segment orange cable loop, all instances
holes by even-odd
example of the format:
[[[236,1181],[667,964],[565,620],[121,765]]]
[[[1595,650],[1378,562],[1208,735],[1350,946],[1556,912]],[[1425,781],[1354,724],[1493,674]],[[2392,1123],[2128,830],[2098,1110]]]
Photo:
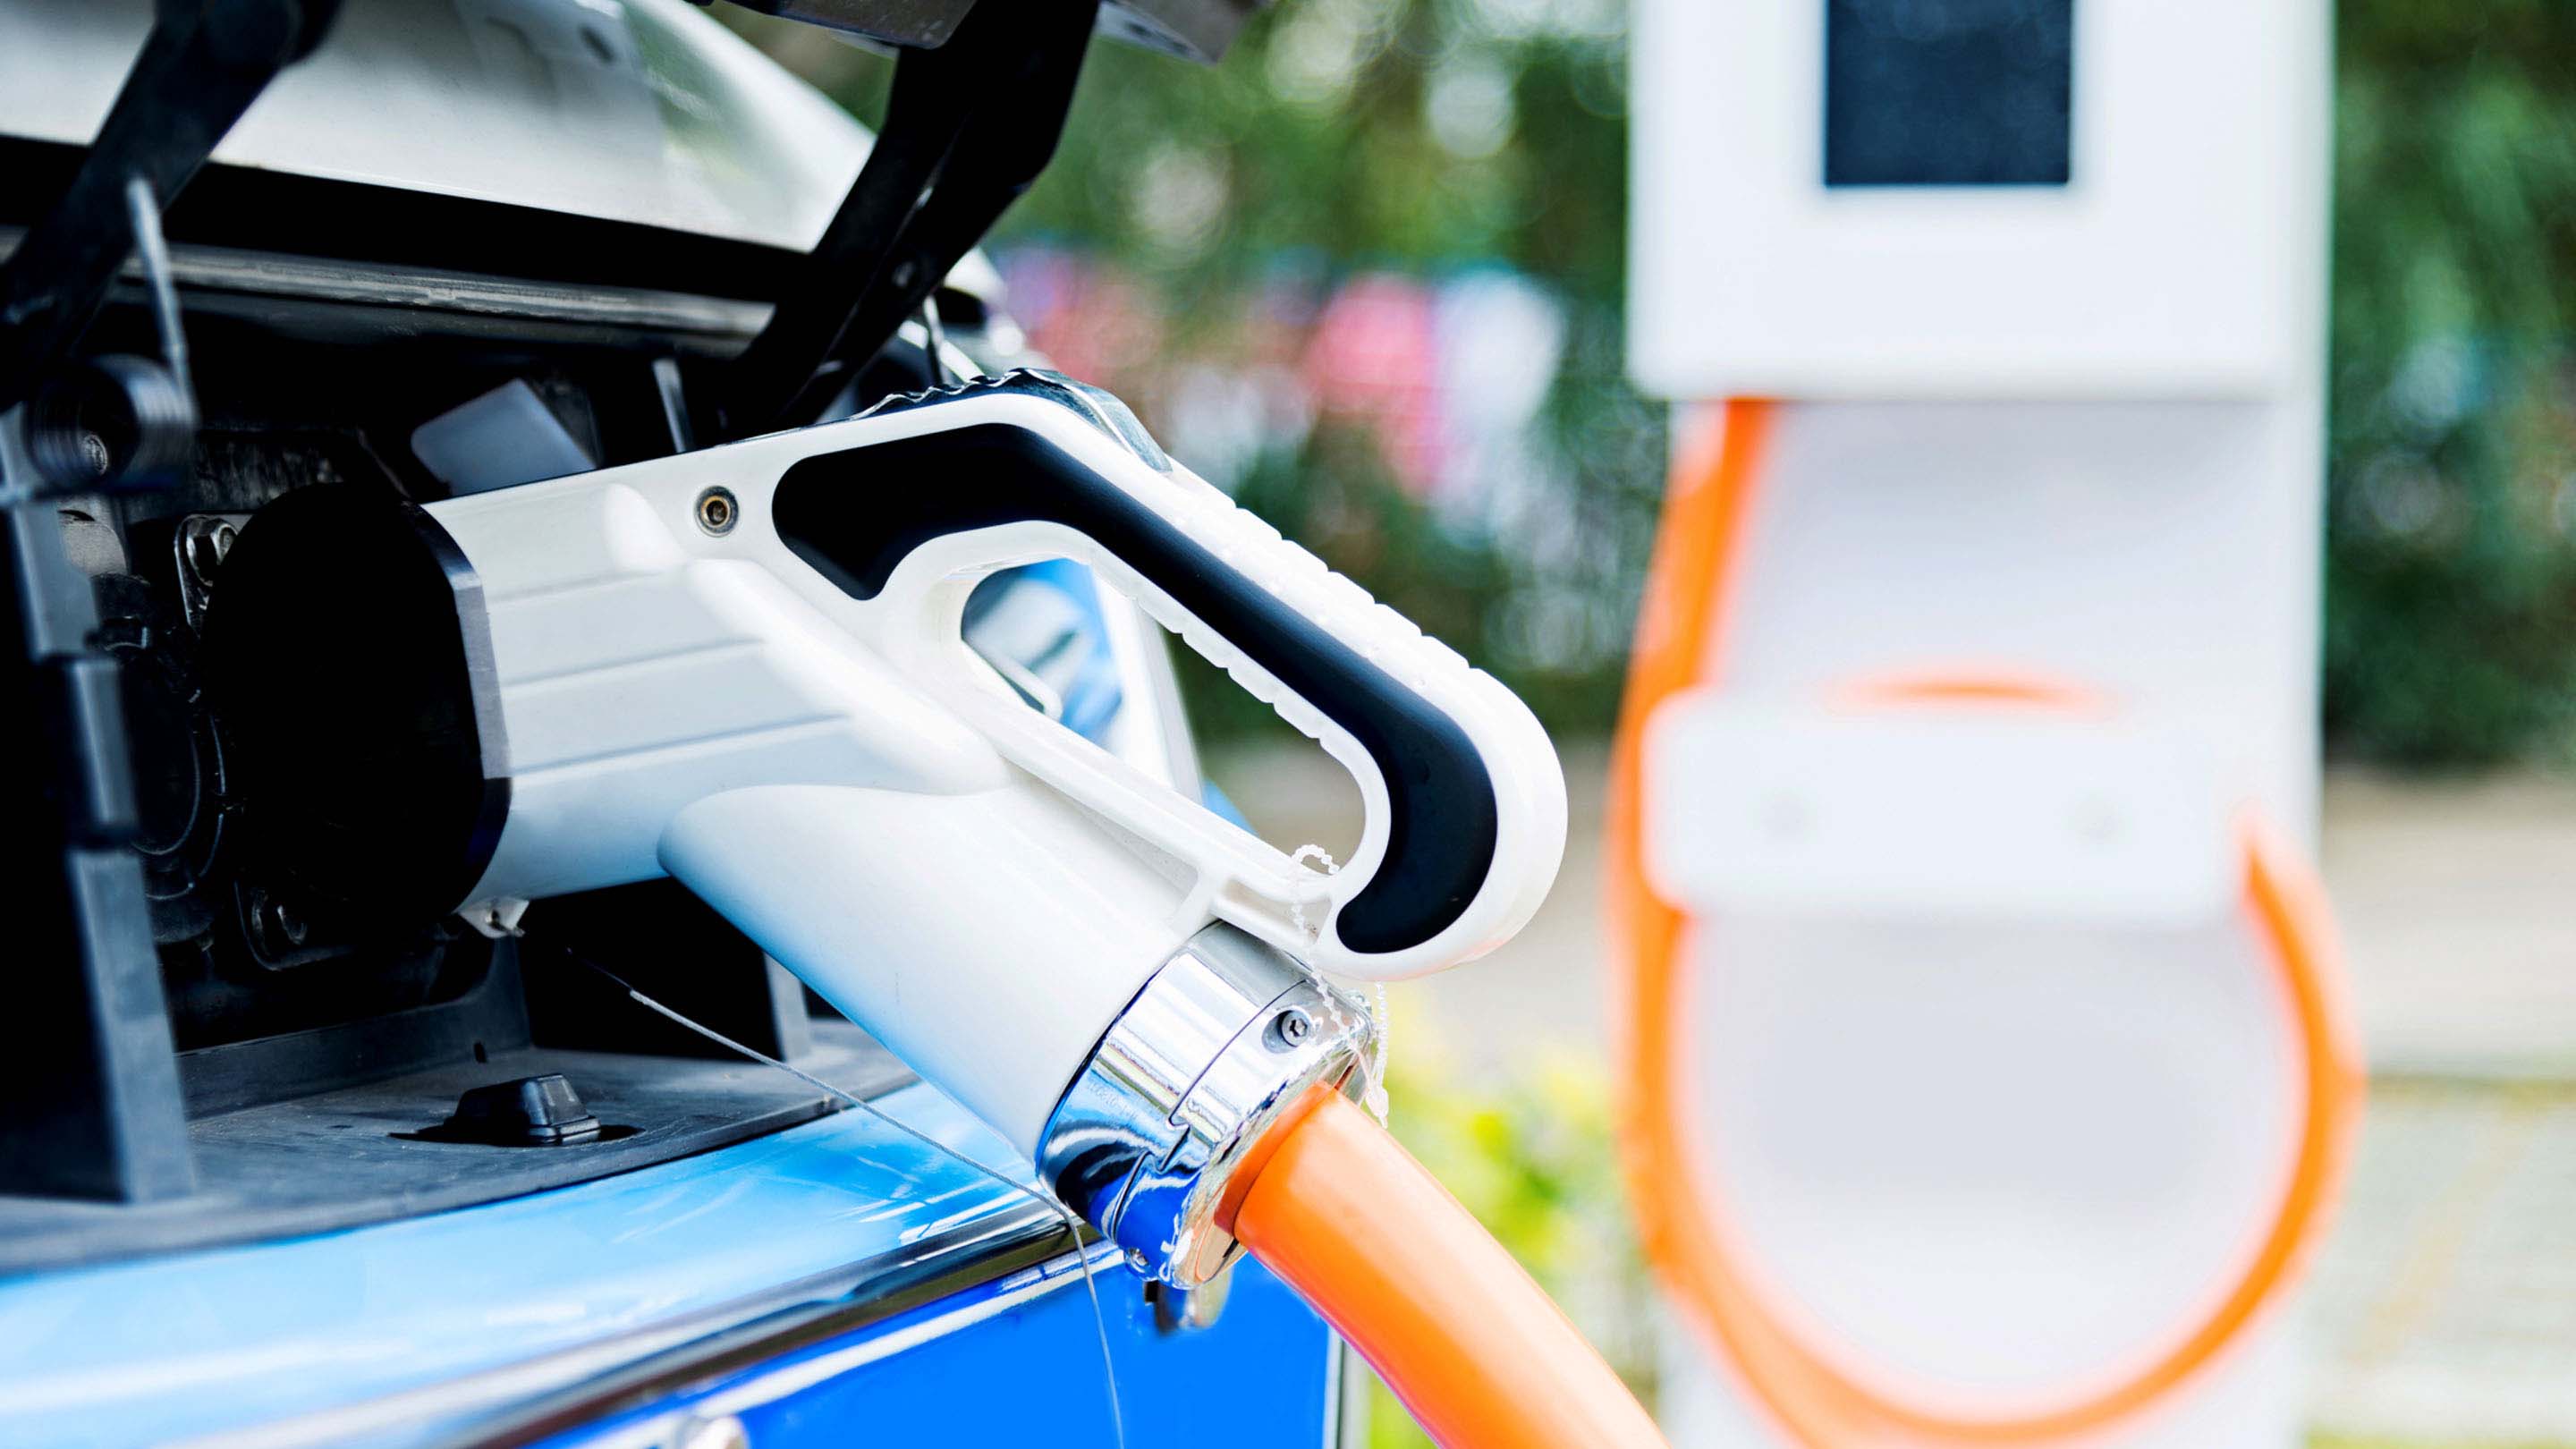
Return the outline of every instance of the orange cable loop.
[[[1612,1017],[1624,1031],[1621,1153],[1647,1254],[1662,1281],[1780,1425],[1809,1449],[1874,1449],[1904,1445],[1996,1445],[2075,1437],[2136,1416],[2208,1368],[2290,1282],[2340,1192],[2364,1082],[2342,991],[2339,953],[2321,884],[2295,853],[2249,816],[2241,831],[2247,918],[2270,949],[2305,1061],[2306,1112],[2287,1187],[2252,1259],[2211,1310],[2141,1367],[2101,1389],[2035,1412],[1975,1417],[1929,1411],[1860,1381],[1796,1338],[1732,1259],[1691,1192],[1694,1172],[1677,1016],[1683,913],[1654,894],[1641,871],[1642,731],[1666,697],[1714,675],[1756,482],[1778,410],[1768,400],[1736,399],[1694,433],[1677,459],[1640,616],[1640,628],[1612,764],[1606,849],[1611,907],[1628,971]],[[1835,694],[1843,704],[1966,704],[1996,707],[2100,708],[2100,698],[2049,680],[1985,673],[1876,680]]]

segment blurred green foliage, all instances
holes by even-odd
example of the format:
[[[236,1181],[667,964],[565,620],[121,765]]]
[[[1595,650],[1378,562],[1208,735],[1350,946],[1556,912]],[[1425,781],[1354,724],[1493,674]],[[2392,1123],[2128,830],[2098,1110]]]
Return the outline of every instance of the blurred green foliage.
[[[2451,5],[2432,0],[2347,0],[2339,7],[2325,703],[2329,740],[2349,754],[2403,764],[2480,764],[2521,757],[2565,758],[2576,711],[2576,406],[2567,335],[2576,296],[2576,8],[2546,0]]]
[[[1149,265],[1187,295],[1231,292],[1267,271],[1282,253],[1305,251],[1332,262],[1429,268],[1498,261],[1548,279],[1570,296],[1615,308],[1622,301],[1625,189],[1624,19],[1617,4],[1540,0],[1299,0],[1263,11],[1220,67],[1199,71],[1135,49],[1095,47],[1059,158],[1005,228],[1070,235]],[[1175,192],[1174,174],[1208,180],[1212,206]]]
[[[1095,47],[1057,164],[1005,222],[1002,239],[1040,237],[1112,258],[1165,297],[1178,344],[1283,266],[1325,276],[1378,267],[1423,275],[1496,264],[1544,279],[1566,308],[1569,335],[1540,443],[1595,548],[1583,579],[1601,612],[1578,650],[1530,648],[1528,539],[1455,537],[1388,481],[1367,450],[1328,428],[1255,469],[1245,501],[1522,690],[1558,729],[1600,727],[1615,709],[1625,623],[1645,562],[1665,451],[1660,414],[1620,381],[1626,162],[1623,6],[1616,0],[1286,0],[1259,15],[1223,65],[1209,70],[1123,47]],[[2576,8],[2556,0],[2343,0],[2339,3],[2324,701],[2330,745],[2350,756],[2415,766],[2569,758],[2576,724],[2576,379],[2567,337],[2576,297]],[[886,67],[843,46],[768,31],[762,38],[872,119],[881,104]],[[1200,688],[1212,733],[1249,729],[1267,713]]]
[[[1533,439],[1562,504],[1551,527],[1582,541],[1541,561],[1528,540],[1459,530],[1395,483],[1368,440],[1329,418],[1294,446],[1262,455],[1238,485],[1242,502],[1522,692],[1551,726],[1580,733],[1608,728],[1616,709],[1630,619],[1650,546],[1665,457],[1664,411],[1640,397],[1622,377],[1626,184],[1625,7],[1619,0],[1292,0],[1259,13],[1219,67],[1203,68],[1124,46],[1094,46],[1055,163],[997,230],[996,248],[1038,240],[1106,258],[1155,293],[1168,347],[1224,346],[1217,334],[1241,320],[1243,299],[1286,274],[1310,285],[1375,270],[1432,278],[1490,266],[1541,279],[1565,316],[1562,355]],[[882,58],[727,9],[731,21],[872,123],[881,115],[890,67]],[[1267,709],[1187,657],[1183,677],[1200,733],[1217,738],[1281,729]],[[1131,397],[1154,425],[1153,398]]]
[[[1544,279],[1565,310],[1568,336],[1537,436],[1576,530],[1593,542],[1576,577],[1541,580],[1527,540],[1460,534],[1394,483],[1366,440],[1328,422],[1294,448],[1264,456],[1239,487],[1240,500],[1390,604],[1511,683],[1555,729],[1606,730],[1616,712],[1628,627],[1650,544],[1664,458],[1663,419],[1622,378],[1626,149],[1623,7],[1614,0],[1299,0],[1263,11],[1219,68],[1203,71],[1129,48],[1095,48],[1057,162],[1006,222],[1002,239],[1043,235],[1114,255],[1165,291],[1175,318],[1217,319],[1286,264],[1333,273],[1374,267],[1427,275],[1492,264]],[[1203,734],[1220,737],[1277,729],[1266,708],[1184,660],[1194,718]],[[1532,616],[1576,593],[1578,644],[1548,647],[1531,635],[1565,624]]]

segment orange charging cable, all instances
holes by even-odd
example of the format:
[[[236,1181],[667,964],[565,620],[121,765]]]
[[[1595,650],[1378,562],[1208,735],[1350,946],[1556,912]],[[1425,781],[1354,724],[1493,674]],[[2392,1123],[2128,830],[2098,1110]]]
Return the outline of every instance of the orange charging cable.
[[[1314,1308],[1370,1363],[1434,1441],[1448,1449],[1662,1449],[1665,1441],[1644,1408],[1544,1292],[1444,1188],[1372,1118],[1340,1095],[1325,1093],[1274,1129],[1239,1173],[1219,1222]]]
[[[2245,913],[2279,978],[2303,1069],[2304,1115],[2281,1195],[2253,1251],[2210,1305],[2157,1353],[2071,1398],[2017,1411],[1976,1414],[1937,1410],[1867,1380],[1800,1335],[1736,1255],[1697,1186],[1705,1177],[1689,1103],[1684,913],[1649,887],[1641,859],[1645,722],[1672,694],[1720,678],[1745,537],[1778,409],[1769,400],[1735,399],[1693,434],[1677,460],[1644,600],[1613,770],[1607,843],[1610,882],[1625,955],[1622,1147],[1642,1236],[1659,1277],[1778,1426],[1807,1449],[1997,1448],[2094,1437],[2123,1427],[2210,1371],[2293,1282],[2343,1186],[2364,1080],[2324,890],[2296,853],[2250,819],[2242,830]],[[1848,692],[1845,702],[1886,706],[1971,705],[2065,709],[2086,706],[2083,694],[2044,680],[1983,674],[1876,681]]]

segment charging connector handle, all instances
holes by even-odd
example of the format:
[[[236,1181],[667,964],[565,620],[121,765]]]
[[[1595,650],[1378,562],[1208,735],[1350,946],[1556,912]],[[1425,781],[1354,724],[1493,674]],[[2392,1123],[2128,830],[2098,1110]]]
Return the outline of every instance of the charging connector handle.
[[[1230,925],[1214,924],[1198,933],[1153,975],[1108,1031],[1048,1122],[1040,1141],[1037,1166],[1060,1197],[1123,1248],[1135,1270],[1185,1288],[1214,1279],[1240,1250],[1216,1220],[1231,1177],[1278,1117],[1318,1087],[1356,1097],[1364,1092],[1374,1072],[1376,1027],[1360,1003],[1309,973],[1296,962]]]

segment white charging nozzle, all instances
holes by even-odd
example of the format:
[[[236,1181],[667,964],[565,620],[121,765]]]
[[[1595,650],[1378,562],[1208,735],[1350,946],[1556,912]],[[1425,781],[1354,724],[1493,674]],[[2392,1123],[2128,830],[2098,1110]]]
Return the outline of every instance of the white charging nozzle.
[[[1363,1080],[1366,1015],[1292,964],[1374,980],[1416,975],[1482,954],[1524,924],[1554,877],[1565,829],[1562,777],[1542,729],[1511,693],[1168,459],[1115,399],[1052,375],[1020,373],[898,400],[862,417],[659,460],[408,508],[353,487],[298,489],[245,528],[209,612],[215,687],[279,872],[330,910],[446,909],[525,901],[669,873],[1030,1155],[1154,1270],[1186,1282],[1225,1256],[1203,1199],[1166,1181],[1174,1150],[1217,1165],[1280,1092]],[[961,642],[966,597],[994,569],[1058,555],[1083,562],[1319,742],[1354,775],[1366,812],[1360,845],[1339,873],[1318,873],[1027,707]],[[1121,1139],[1157,1160],[1099,1157],[1087,1133],[1150,1105],[1167,1125]],[[1316,1038],[1276,1052],[1243,1032],[1292,995]],[[1177,1035],[1158,1013],[1167,998],[1214,1011]],[[316,701],[309,671],[321,657],[348,661]],[[1128,1071],[1153,1051],[1172,1058],[1150,1081]]]

